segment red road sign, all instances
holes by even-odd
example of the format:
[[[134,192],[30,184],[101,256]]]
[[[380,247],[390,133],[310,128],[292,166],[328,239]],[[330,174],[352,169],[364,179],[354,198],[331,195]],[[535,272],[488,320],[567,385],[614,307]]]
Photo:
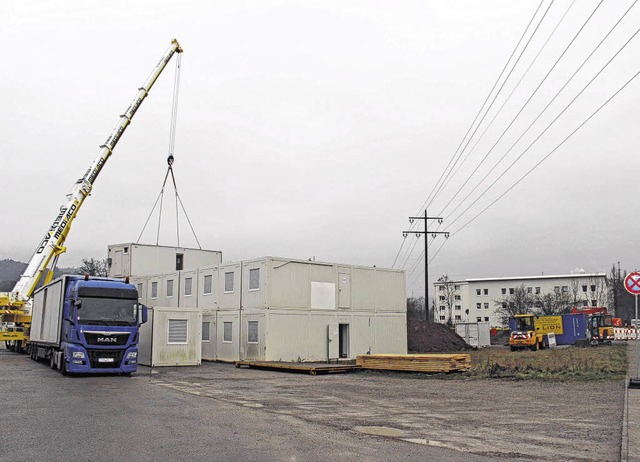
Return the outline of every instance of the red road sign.
[[[626,290],[630,293],[634,295],[640,295],[640,272],[632,272],[627,275],[624,280],[624,285]]]

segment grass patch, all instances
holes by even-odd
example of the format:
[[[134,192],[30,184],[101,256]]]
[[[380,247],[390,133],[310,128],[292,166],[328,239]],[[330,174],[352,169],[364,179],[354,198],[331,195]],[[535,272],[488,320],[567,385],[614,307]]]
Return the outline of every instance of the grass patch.
[[[484,348],[470,352],[472,359],[471,371],[455,375],[459,378],[486,379],[504,379],[519,380],[532,379],[550,381],[610,381],[625,380],[628,364],[626,344],[617,345],[582,348],[573,347],[541,350],[537,351],[521,351],[511,352],[509,348]]]

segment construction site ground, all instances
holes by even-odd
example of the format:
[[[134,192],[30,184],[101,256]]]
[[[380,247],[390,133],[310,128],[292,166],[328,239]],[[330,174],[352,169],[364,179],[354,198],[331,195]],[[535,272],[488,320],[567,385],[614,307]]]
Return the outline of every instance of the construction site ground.
[[[238,369],[229,364],[205,363],[200,367],[151,369],[142,367],[136,378],[153,386],[167,388],[179,393],[195,394],[204,399],[218,400],[263,412],[287,416],[354,434],[362,433],[403,441],[409,444],[436,446],[479,456],[507,460],[620,460],[625,384],[621,381],[600,383],[482,380],[453,380],[429,378],[415,374],[363,371],[334,375],[312,376],[260,370]]]

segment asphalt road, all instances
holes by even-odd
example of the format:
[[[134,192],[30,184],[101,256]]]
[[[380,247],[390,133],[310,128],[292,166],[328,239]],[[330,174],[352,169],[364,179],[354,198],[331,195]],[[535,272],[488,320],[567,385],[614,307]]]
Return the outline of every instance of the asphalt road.
[[[176,460],[195,461],[205,460],[288,461],[364,461],[410,460],[488,461],[496,458],[420,444],[343,429],[339,424],[326,425],[286,412],[278,413],[268,412],[260,405],[211,393],[205,395],[188,387],[195,380],[188,377],[194,369],[185,370],[183,386],[168,386],[147,368],[129,378],[116,376],[64,377],[43,363],[35,363],[25,355],[17,355],[0,349],[0,391],[2,398],[0,461],[166,461]],[[244,380],[241,375],[232,379],[237,387]],[[174,368],[171,376],[180,377],[182,373]],[[285,383],[288,375],[280,374],[278,379]],[[229,369],[227,365],[215,366]]]

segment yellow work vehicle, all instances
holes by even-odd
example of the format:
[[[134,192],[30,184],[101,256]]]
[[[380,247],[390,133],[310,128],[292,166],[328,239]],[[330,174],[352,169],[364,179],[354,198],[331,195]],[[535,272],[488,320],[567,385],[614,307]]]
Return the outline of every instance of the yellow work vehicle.
[[[511,351],[515,351],[519,349],[530,349],[534,351],[545,348],[544,339],[545,333],[538,329],[536,329],[535,320],[536,316],[529,314],[519,314],[514,316],[510,321],[511,332],[509,340],[509,343]]]
[[[0,341],[5,341],[7,349],[23,352],[29,339],[29,329],[31,321],[31,298],[39,283],[48,284],[53,278],[54,272],[59,256],[67,250],[64,244],[72,224],[85,200],[90,195],[95,181],[136,112],[173,55],[182,53],[182,49],[175,38],[143,85],[139,89],[131,103],[114,128],[82,178],[78,179],[64,202],[56,213],[56,217],[44,234],[21,277],[10,293],[0,293]]]
[[[593,314],[589,316],[589,321],[590,341],[591,345],[607,344],[610,345],[615,338],[612,315],[604,314]]]

